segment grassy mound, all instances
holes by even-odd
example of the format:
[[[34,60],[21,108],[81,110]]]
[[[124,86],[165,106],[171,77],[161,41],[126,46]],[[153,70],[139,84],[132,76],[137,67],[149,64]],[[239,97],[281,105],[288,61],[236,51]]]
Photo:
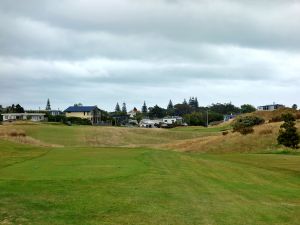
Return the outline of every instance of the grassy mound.
[[[289,108],[280,108],[280,109],[273,111],[257,111],[255,112],[247,114],[249,115],[253,115],[258,116],[262,118],[267,122],[273,119],[274,118],[278,118],[282,116],[284,114],[290,113],[292,114],[299,119],[300,119],[300,111],[298,110],[293,109]]]
[[[217,133],[211,136],[207,136],[195,138],[188,140],[175,141],[175,142],[164,145],[161,147],[168,149],[175,149],[179,151],[189,151],[212,152],[217,153],[240,152],[271,152],[278,151],[287,150],[287,149],[277,144],[277,139],[278,133],[281,123],[270,123],[254,127],[254,133],[246,135],[242,135],[238,133],[234,133],[230,132],[225,136],[221,133]],[[300,121],[297,124],[298,129],[300,129]]]

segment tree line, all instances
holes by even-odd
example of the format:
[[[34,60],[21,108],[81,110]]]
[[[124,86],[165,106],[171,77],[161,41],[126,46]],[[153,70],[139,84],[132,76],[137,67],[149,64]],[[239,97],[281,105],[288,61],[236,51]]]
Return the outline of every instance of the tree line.
[[[158,119],[170,116],[178,116],[183,117],[186,122],[190,125],[201,125],[203,126],[207,124],[207,122],[211,123],[217,121],[221,121],[224,119],[224,115],[247,113],[253,112],[257,109],[255,107],[249,104],[245,104],[240,107],[235,106],[231,103],[217,103],[206,107],[202,106],[199,106],[198,97],[190,97],[188,101],[185,98],[182,103],[173,104],[172,100],[169,101],[166,108],[161,107],[156,104],[155,106],[147,107],[145,100],[140,110],[136,110],[135,119],[139,121],[144,118],[154,119],[158,118]],[[117,117],[120,119],[128,115],[126,103],[124,101],[121,108],[118,102],[116,105],[114,112],[109,114],[113,117]]]

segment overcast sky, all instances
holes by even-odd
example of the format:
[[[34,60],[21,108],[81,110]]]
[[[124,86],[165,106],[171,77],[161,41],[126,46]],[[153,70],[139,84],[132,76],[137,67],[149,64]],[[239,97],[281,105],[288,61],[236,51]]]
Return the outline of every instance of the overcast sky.
[[[145,100],[148,106],[157,104],[165,108],[170,98],[176,103],[192,96],[198,96],[199,104],[204,106],[218,102],[231,102],[237,105],[248,103],[256,106],[275,102],[290,106],[294,103],[300,104],[300,1],[294,0],[146,0],[0,0],[0,104],[5,105],[17,103],[30,109],[45,108],[47,98],[50,98],[52,108],[64,109],[68,106],[80,102],[86,105],[96,105],[106,110],[114,109],[116,102],[126,102],[129,109],[135,106],[140,108]]]

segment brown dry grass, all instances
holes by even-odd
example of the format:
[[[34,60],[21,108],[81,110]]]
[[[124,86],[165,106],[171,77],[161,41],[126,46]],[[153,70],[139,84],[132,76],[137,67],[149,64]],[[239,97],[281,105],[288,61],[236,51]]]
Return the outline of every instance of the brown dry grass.
[[[258,111],[248,114],[249,115],[255,115],[264,118],[266,122],[270,121],[272,118],[281,117],[283,114],[290,113],[297,117],[299,116],[300,112],[299,110],[297,110],[289,108],[280,108],[280,109],[273,111]]]
[[[272,151],[280,149],[284,149],[284,147],[277,145],[277,139],[278,133],[281,123],[272,123],[270,124],[265,124],[258,126],[254,127],[254,133],[247,135],[242,135],[238,133],[233,133],[231,132],[225,136],[221,134],[217,134],[213,136],[202,137],[189,140],[177,141],[173,143],[163,145],[159,146],[166,149],[173,149],[179,151],[192,151],[220,153],[235,152],[265,152]],[[300,123],[298,121],[297,125],[298,129],[300,127]]]
[[[12,141],[17,143],[26,144],[43,147],[61,147],[63,146],[52,144],[48,144],[41,141],[28,136],[27,136],[25,131],[21,129],[17,129],[13,126],[1,126],[0,129],[0,138],[6,140]]]

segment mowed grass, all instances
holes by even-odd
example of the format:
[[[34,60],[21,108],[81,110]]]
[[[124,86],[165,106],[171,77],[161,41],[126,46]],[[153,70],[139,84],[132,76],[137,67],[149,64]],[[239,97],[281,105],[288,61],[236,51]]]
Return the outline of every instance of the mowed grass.
[[[54,148],[38,147],[18,144],[0,140],[0,224],[105,224],[136,225],[202,224],[221,225],[248,224],[263,225],[267,224],[288,225],[295,225],[300,223],[300,155],[264,154],[211,154],[187,153],[139,148],[126,148],[72,147]]]

